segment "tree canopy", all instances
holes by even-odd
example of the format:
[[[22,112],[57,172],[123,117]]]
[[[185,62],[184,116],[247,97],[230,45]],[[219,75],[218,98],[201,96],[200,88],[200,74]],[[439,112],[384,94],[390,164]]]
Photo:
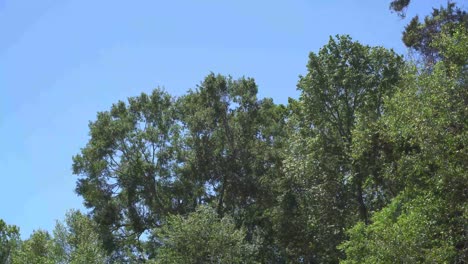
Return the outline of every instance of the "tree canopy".
[[[89,123],[89,140],[72,160],[73,174],[77,177],[76,193],[83,198],[87,212],[69,211],[52,232],[41,230],[34,231],[28,239],[21,239],[18,227],[0,221],[0,264],[33,263],[272,263],[466,263],[468,256],[468,136],[466,128],[468,124],[468,16],[462,8],[449,1],[446,7],[437,8],[421,22],[415,16],[405,30],[402,41],[420,57],[407,59],[384,47],[365,45],[347,35],[333,35],[321,49],[310,53],[305,74],[298,79],[299,98],[289,98],[287,105],[277,104],[270,98],[260,98],[256,80],[247,77],[235,78],[211,72],[196,86],[183,95],[175,96],[160,88],[115,103]],[[410,0],[395,0],[390,3],[391,9],[402,14],[410,5]]]

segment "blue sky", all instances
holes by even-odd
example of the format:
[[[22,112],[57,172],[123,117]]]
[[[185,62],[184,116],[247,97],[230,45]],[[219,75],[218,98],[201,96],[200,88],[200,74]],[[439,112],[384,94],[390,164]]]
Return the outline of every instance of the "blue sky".
[[[131,1],[107,0],[93,1],[89,0],[0,0],[0,218],[21,228],[23,238],[36,229],[52,230],[56,220],[61,219],[69,208],[82,208],[82,200],[74,192],[76,177],[71,174],[71,159],[88,141],[88,122],[94,119],[97,112],[106,110],[115,102],[161,86],[174,95],[180,95],[197,84],[210,72],[229,74],[234,77],[247,76],[256,78],[261,97],[272,97],[277,103],[286,103],[288,97],[297,97],[296,85],[299,74],[304,74],[309,52],[315,52],[328,41],[329,35],[348,34],[365,44],[385,46],[403,54],[407,51],[401,43],[401,32],[407,22],[388,10],[389,0],[299,0],[295,1],[225,0],[170,1],[148,0]],[[415,0],[408,12],[409,17],[416,13],[429,14],[431,6],[438,6],[446,1]]]

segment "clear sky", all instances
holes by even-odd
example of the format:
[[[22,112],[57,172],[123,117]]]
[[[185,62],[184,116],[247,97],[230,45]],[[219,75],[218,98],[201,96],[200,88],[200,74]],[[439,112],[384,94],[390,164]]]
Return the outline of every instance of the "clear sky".
[[[401,32],[407,22],[388,10],[389,0],[198,0],[182,1],[138,0],[134,1],[104,0],[0,0],[0,217],[10,224],[19,225],[24,239],[37,228],[52,230],[56,220],[62,218],[67,210],[73,208],[83,209],[82,200],[74,192],[76,178],[71,172],[71,159],[88,141],[88,121],[94,120],[97,112],[107,110],[114,102],[162,86],[173,95],[179,95],[194,87],[210,72],[229,74],[234,77],[247,76],[256,78],[261,97],[271,97],[278,103],[286,103],[288,97],[297,97],[296,85],[299,74],[304,74],[309,52],[315,52],[328,41],[329,35],[348,34],[363,43],[393,48],[403,55],[406,51],[401,42]],[[410,18],[414,13],[429,14],[431,6],[438,6],[446,1],[414,0],[408,12]]]

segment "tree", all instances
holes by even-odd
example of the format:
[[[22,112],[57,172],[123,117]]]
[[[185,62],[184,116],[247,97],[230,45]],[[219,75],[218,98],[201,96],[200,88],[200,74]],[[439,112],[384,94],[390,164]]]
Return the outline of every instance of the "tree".
[[[425,17],[423,22],[420,23],[419,16],[414,16],[405,28],[402,39],[406,46],[420,54],[425,62],[426,66],[433,66],[436,62],[442,60],[444,55],[440,53],[439,49],[435,43],[441,34],[448,34],[452,35],[457,27],[461,26],[468,30],[468,15],[466,11],[456,6],[454,2],[448,1],[446,7],[434,8],[432,14]],[[390,9],[398,12],[400,16],[404,16],[404,11],[411,2],[408,0],[393,0],[390,5]]]
[[[435,40],[434,45],[440,52],[444,59],[443,63],[445,64],[448,70],[455,69],[455,73],[461,78],[465,77],[463,67],[468,65],[468,27],[461,25],[457,25],[459,26],[454,27],[452,33],[442,32],[440,36]],[[462,71],[460,74],[460,70]]]
[[[405,15],[405,12],[404,12],[406,8],[407,8],[411,1],[409,0],[392,0],[390,4],[390,8],[391,10],[396,12],[402,17],[406,16]]]
[[[372,190],[367,191],[366,180],[373,177],[380,177],[369,172],[365,164],[373,164],[374,156],[369,156],[366,161],[354,161],[351,153],[354,146],[353,133],[358,117],[366,122],[376,122],[382,114],[383,98],[392,94],[394,90],[393,84],[399,80],[399,69],[403,64],[402,59],[393,52],[379,47],[369,47],[353,41],[347,36],[336,36],[316,54],[311,52],[308,67],[308,74],[300,78],[298,89],[302,92],[299,101],[293,105],[292,129],[293,133],[284,164],[286,176],[282,182],[283,188],[277,231],[285,236],[287,230],[283,230],[281,223],[291,216],[299,219],[289,221],[300,224],[295,233],[303,232],[303,236],[286,236],[281,242],[291,253],[290,258],[296,262],[327,263],[336,263],[342,254],[335,248],[345,237],[343,230],[360,219],[367,223],[370,211],[379,208],[370,198]]]
[[[237,80],[219,75],[209,74],[197,89],[177,99],[160,90],[156,90],[149,96],[145,94],[129,99],[127,104],[120,102],[112,106],[111,111],[99,113],[96,121],[90,124],[91,140],[74,159],[74,173],[79,176],[76,190],[85,200],[85,205],[92,209],[91,215],[97,223],[106,247],[115,255],[127,251],[139,259],[146,259],[144,240],[140,239],[145,232],[158,227],[165,222],[165,217],[171,214],[184,214],[194,211],[198,205],[215,203],[220,218],[226,213],[232,215],[238,224],[246,227],[250,241],[256,229],[269,226],[264,211],[275,202],[275,194],[269,191],[271,179],[279,176],[281,172],[280,148],[282,143],[283,108],[274,104],[271,99],[257,100],[257,87],[253,79],[242,78]]]
[[[452,243],[451,234],[447,233],[447,223],[443,216],[446,201],[434,197],[430,194],[421,195],[411,199],[406,194],[402,194],[381,211],[373,215],[373,223],[368,226],[361,222],[354,226],[349,232],[350,240],[339,246],[346,251],[347,259],[339,263],[347,264],[360,263],[388,263],[392,262],[401,263],[461,263],[456,261],[456,250]]]
[[[78,211],[70,211],[66,216],[64,222],[58,222],[53,232],[53,236],[46,231],[42,230],[34,231],[30,238],[20,243],[15,249],[12,254],[11,263],[16,264],[22,264],[26,263],[37,264],[53,264],[62,263],[73,264],[86,263],[95,264],[106,263],[108,258],[101,242],[96,232],[95,225],[89,218]]]
[[[11,264],[22,264],[26,263],[31,264],[54,264],[59,262],[55,257],[54,252],[54,247],[53,243],[52,238],[48,232],[43,230],[38,230],[33,232],[29,239],[21,243],[21,245],[13,254]]]
[[[89,124],[91,137],[89,142],[73,160],[73,172],[80,177],[78,181],[76,190],[79,195],[83,196],[86,206],[91,209],[91,215],[98,225],[99,232],[107,249],[116,254],[121,254],[125,251],[136,252],[139,257],[144,257],[140,237],[145,231],[158,226],[165,215],[182,211],[189,205],[185,204],[184,194],[176,191],[180,182],[174,173],[176,164],[175,151],[178,147],[178,127],[174,118],[173,98],[162,90],[157,89],[150,95],[142,94],[138,97],[128,98],[128,104],[121,101],[113,105],[110,111],[98,113],[97,120]]]
[[[436,49],[437,58],[420,67],[408,65],[393,50],[363,45],[347,36],[333,36],[319,52],[310,54],[306,75],[300,77],[298,85],[301,95],[298,100],[290,99],[287,107],[274,104],[271,99],[257,99],[257,84],[250,78],[235,79],[210,73],[197,88],[176,99],[158,88],[150,95],[143,94],[113,105],[109,111],[99,113],[96,121],[90,123],[90,141],[74,159],[73,172],[79,177],[76,191],[85,199],[92,221],[83,215],[73,213],[64,225],[58,225],[53,238],[42,238],[47,249],[52,245],[53,259],[68,262],[179,263],[334,263],[387,262],[394,259],[404,262],[422,262],[430,260],[460,262],[468,256],[466,223],[468,214],[466,133],[468,96],[466,72],[468,39],[466,25],[447,20],[454,11],[445,9],[433,17],[436,22],[420,32],[431,43],[418,39],[422,51],[428,47]],[[410,1],[399,1],[401,11]],[[101,242],[107,253],[101,252]]]
[[[388,260],[421,263],[430,261],[452,263],[464,263],[468,257],[467,231],[468,211],[468,182],[467,165],[468,153],[466,148],[467,136],[468,94],[466,78],[466,52],[460,52],[460,60],[445,60],[436,64],[431,72],[419,71],[410,67],[393,98],[387,98],[385,114],[377,126],[377,130],[387,147],[390,158],[384,161],[384,176],[387,180],[402,183],[401,191],[392,203],[374,215],[371,225],[358,224],[349,231],[350,240],[342,244],[341,248],[345,251],[347,256],[344,263],[380,263]],[[465,30],[461,29],[451,36],[445,36],[441,45],[441,53],[448,54],[463,49],[466,45],[467,35]]]
[[[54,236],[53,240],[54,244],[54,250],[60,263],[78,264],[81,263],[106,263],[107,256],[97,232],[95,223],[89,218],[78,211],[72,211],[68,212],[64,222],[58,222],[53,232]]]
[[[316,140],[318,144],[326,144],[321,146],[320,160],[326,156],[335,161],[331,163],[321,163],[322,171],[330,171],[335,176],[347,177],[353,182],[361,219],[365,221],[368,213],[361,188],[366,176],[359,170],[364,170],[357,161],[351,161],[349,156],[350,150],[353,146],[353,131],[358,120],[369,125],[381,117],[383,109],[383,97],[391,96],[394,91],[394,85],[399,79],[399,70],[403,64],[402,59],[393,52],[379,47],[372,48],[353,41],[348,36],[338,36],[336,40],[331,38],[328,44],[320,50],[318,55],[311,53],[308,67],[309,73],[299,81],[298,87],[302,92],[300,99],[303,103],[303,110],[309,127],[316,132]]]
[[[185,218],[179,215],[173,215],[168,218],[167,222],[162,228],[154,230],[153,238],[157,243],[161,245],[157,250],[157,254],[154,263],[194,263],[254,263],[253,258],[253,247],[244,241],[246,233],[245,229],[237,229],[233,219],[227,215],[219,219],[217,212],[208,206],[200,206],[196,211],[190,214]]]
[[[6,264],[10,263],[11,259],[12,252],[19,246],[20,241],[19,228],[13,225],[8,225],[0,218],[0,263],[6,263]]]
[[[260,250],[262,257],[269,258],[272,254],[267,241],[271,239],[271,223],[267,212],[276,202],[276,197],[272,183],[282,175],[282,159],[280,151],[283,147],[285,134],[283,129],[285,121],[285,108],[274,104],[271,99],[257,99],[258,88],[253,79],[249,78],[241,78],[237,80],[219,75],[209,74],[198,87],[179,99],[178,109],[183,125],[185,158],[182,169],[181,176],[196,184],[198,195],[194,196],[194,204],[215,203],[218,214],[221,218],[226,214],[231,215],[239,226],[244,226],[247,230],[247,238],[250,242],[255,236],[260,234],[265,247]]]

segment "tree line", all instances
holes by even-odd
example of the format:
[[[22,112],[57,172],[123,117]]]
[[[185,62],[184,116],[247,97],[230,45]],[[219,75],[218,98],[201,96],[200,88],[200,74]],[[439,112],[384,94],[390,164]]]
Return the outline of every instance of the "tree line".
[[[0,221],[0,263],[347,263],[466,263],[468,259],[468,159],[466,130],[468,113],[468,14],[453,2],[449,2],[421,20],[414,17],[403,32],[403,42],[413,53],[413,59],[407,59],[386,48],[365,45],[346,35],[333,36],[317,53],[310,52],[306,75],[299,77],[297,88],[301,93],[298,99],[289,98],[287,105],[275,104],[271,98],[258,98],[256,81],[251,78],[235,78],[211,73],[194,89],[178,98],[161,89],[117,102],[108,111],[98,112],[96,120],[89,123],[90,139],[73,159],[73,172],[77,177],[76,191],[83,199],[88,212],[70,211],[51,233],[43,230],[35,231],[28,240],[21,241],[18,227]],[[401,16],[410,5],[410,0],[394,0],[389,7]]]

